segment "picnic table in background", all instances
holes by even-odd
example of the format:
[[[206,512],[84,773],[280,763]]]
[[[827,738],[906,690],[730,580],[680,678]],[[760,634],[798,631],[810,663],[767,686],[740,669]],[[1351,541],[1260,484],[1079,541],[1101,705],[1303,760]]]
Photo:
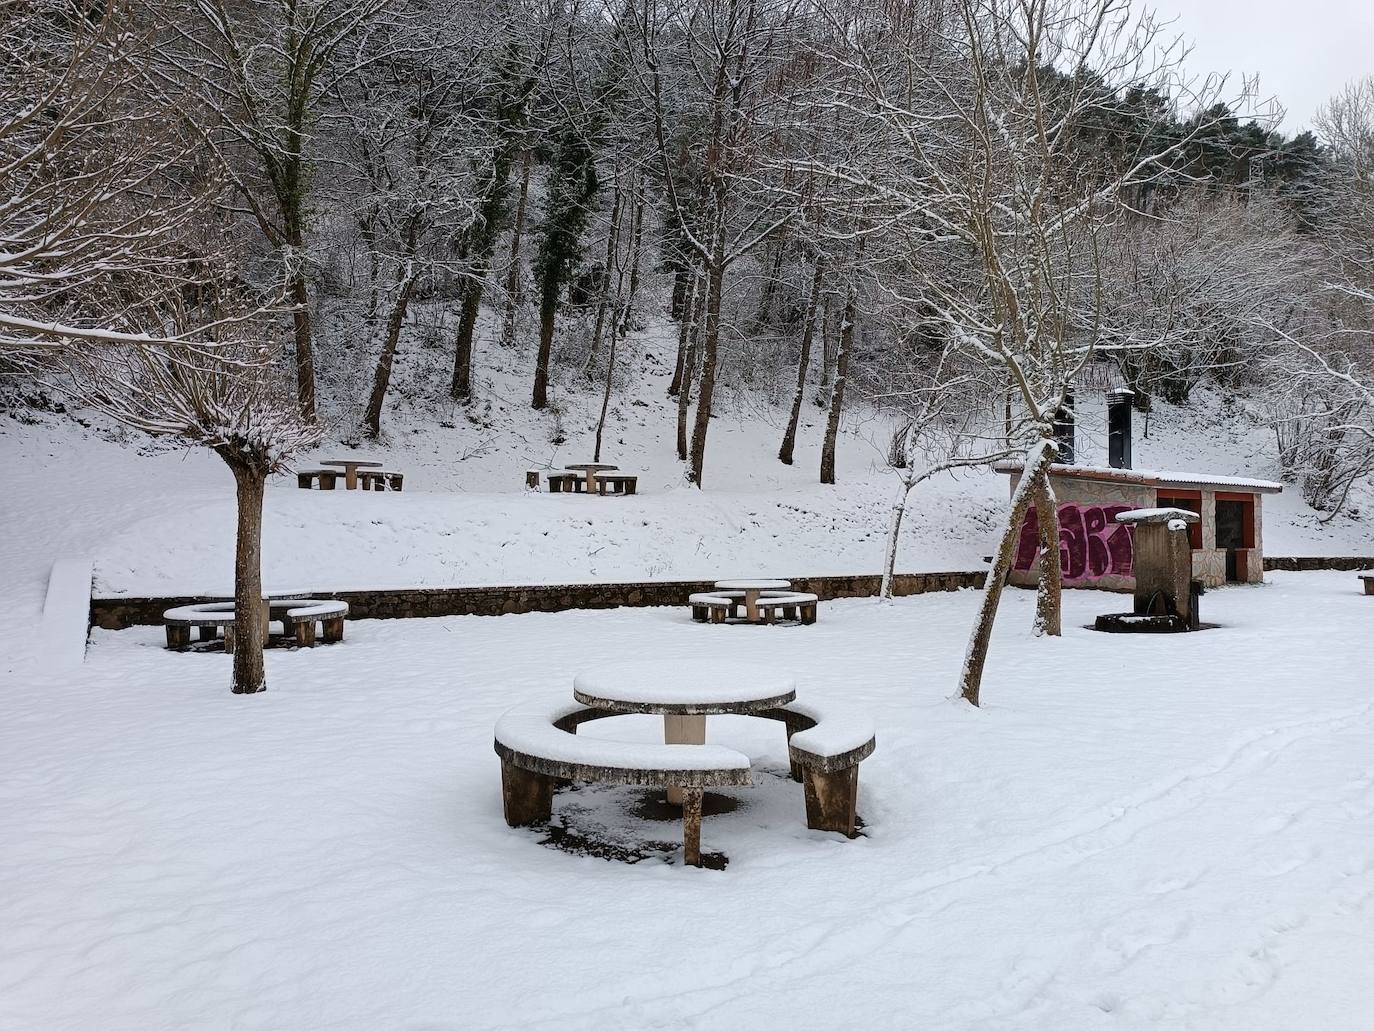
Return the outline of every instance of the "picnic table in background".
[[[565,465],[565,469],[574,472],[580,472],[584,474],[586,481],[586,493],[591,494],[597,493],[596,486],[596,477],[599,472],[608,471],[616,471],[619,467],[611,464],[591,463],[571,463]]]
[[[364,468],[380,468],[384,464],[380,462],[350,459],[348,460],[336,460],[322,461],[320,465],[339,467],[343,468],[344,472],[346,489],[351,490],[358,489],[358,470]]]
[[[757,604],[763,591],[786,591],[790,589],[790,581],[779,579],[728,579],[715,582],[715,588],[719,591],[744,591],[743,598],[747,621],[758,622],[761,618]]]

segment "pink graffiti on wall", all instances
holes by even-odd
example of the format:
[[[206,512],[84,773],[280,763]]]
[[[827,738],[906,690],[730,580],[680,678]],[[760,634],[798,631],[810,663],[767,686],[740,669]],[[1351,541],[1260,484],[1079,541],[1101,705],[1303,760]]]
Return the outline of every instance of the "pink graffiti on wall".
[[[1058,507],[1060,526],[1060,558],[1065,582],[1093,582],[1110,575],[1128,577],[1133,574],[1133,527],[1115,522],[1117,513],[1131,510],[1132,506],[1122,504],[1084,505],[1065,503]],[[1039,547],[1038,519],[1033,508],[1023,523],[1014,563],[1014,570],[1027,571],[1036,568]]]

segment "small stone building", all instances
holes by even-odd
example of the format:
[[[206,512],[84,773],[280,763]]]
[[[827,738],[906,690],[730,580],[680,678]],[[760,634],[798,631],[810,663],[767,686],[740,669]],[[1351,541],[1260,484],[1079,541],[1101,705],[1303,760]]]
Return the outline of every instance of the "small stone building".
[[[1057,496],[1060,521],[1061,560],[1066,585],[1125,591],[1133,590],[1134,528],[1115,522],[1116,513],[1134,509],[1179,508],[1198,513],[1201,521],[1190,525],[1193,573],[1206,586],[1263,581],[1262,497],[1281,492],[1282,484],[1261,480],[1190,473],[1069,465],[1051,466],[1051,481]],[[1038,528],[1033,509],[1022,528],[1010,582],[1023,586],[1034,586],[1037,574]],[[1020,479],[1024,466],[1015,462],[1000,462],[994,469],[1010,475],[1013,492]]]

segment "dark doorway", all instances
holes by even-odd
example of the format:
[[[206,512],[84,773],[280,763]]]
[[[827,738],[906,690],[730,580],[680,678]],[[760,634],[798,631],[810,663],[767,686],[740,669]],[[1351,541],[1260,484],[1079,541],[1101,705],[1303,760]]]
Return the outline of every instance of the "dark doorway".
[[[1225,551],[1226,581],[1231,582],[1245,582],[1248,578],[1248,548],[1253,547],[1253,500],[1218,497],[1215,508],[1216,547]]]

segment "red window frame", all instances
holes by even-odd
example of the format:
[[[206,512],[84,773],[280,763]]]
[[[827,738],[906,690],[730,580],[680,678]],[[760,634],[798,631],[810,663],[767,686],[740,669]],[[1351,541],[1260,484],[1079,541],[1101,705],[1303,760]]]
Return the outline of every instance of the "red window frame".
[[[1165,488],[1157,488],[1156,503],[1158,507],[1186,507],[1184,506],[1171,504],[1176,501],[1189,502],[1194,506],[1189,510],[1196,513],[1199,517],[1198,521],[1188,524],[1191,550],[1202,550],[1202,491]]]

